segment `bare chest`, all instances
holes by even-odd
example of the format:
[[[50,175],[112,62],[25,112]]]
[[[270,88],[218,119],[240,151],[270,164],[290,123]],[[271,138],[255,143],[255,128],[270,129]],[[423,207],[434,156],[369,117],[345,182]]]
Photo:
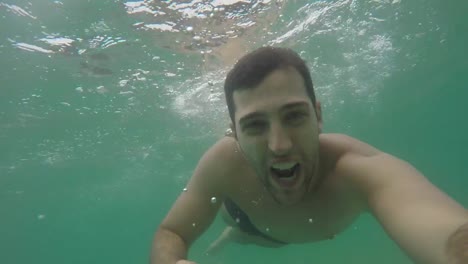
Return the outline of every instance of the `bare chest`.
[[[261,187],[249,191],[245,191],[236,197],[235,201],[238,205],[248,216],[252,224],[261,232],[278,240],[290,243],[301,243],[312,242],[330,239],[345,230],[356,218],[360,214],[362,210],[358,204],[353,200],[343,187],[327,182],[322,190],[313,195],[306,196],[301,203],[290,207],[282,206],[276,203],[265,189]]]

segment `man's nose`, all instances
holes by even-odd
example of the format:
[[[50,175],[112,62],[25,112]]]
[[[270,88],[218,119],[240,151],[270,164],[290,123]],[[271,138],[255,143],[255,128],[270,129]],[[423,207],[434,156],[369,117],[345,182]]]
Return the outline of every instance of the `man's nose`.
[[[279,125],[273,125],[270,130],[268,142],[268,146],[271,152],[275,155],[283,155],[288,154],[292,147],[292,143],[291,139],[289,135],[285,129]]]

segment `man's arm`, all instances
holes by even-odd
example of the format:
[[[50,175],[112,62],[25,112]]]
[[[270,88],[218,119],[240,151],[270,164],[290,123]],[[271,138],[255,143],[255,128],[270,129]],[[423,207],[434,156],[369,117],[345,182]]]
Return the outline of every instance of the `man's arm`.
[[[200,160],[196,169],[186,188],[181,193],[177,200],[159,227],[155,235],[151,253],[151,264],[175,264],[176,262],[187,258],[188,250],[191,245],[211,224],[224,199],[226,181],[224,175],[227,175],[228,166],[227,165],[226,149],[227,143],[225,139],[222,139],[209,150],[205,154]]]
[[[350,168],[351,178],[366,196],[368,207],[389,235],[416,263],[429,264],[468,263],[462,262],[463,250],[467,250],[465,243],[468,239],[468,232],[456,231],[468,222],[468,211],[433,185],[419,172],[409,164],[388,154],[379,153],[374,155],[365,157],[358,155],[351,154],[344,159],[345,167]],[[451,239],[456,235],[458,239]],[[460,262],[453,262],[456,258]]]
[[[186,259],[188,250],[187,246],[184,240],[178,235],[172,231],[168,230],[164,228],[160,227],[156,232],[154,239],[151,255],[151,263],[175,263],[180,260]]]

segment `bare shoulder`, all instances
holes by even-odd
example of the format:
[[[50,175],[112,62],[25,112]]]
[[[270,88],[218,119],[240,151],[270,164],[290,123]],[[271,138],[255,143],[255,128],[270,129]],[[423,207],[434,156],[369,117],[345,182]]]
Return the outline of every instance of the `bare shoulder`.
[[[370,179],[363,179],[362,175],[358,172],[356,165],[359,160],[365,160],[378,155],[382,152],[374,147],[358,139],[344,134],[329,133],[327,134],[320,134],[320,152],[322,163],[326,169],[333,176],[331,181],[337,186],[342,186],[361,207],[364,207],[366,203],[366,194],[363,185]]]
[[[381,153],[381,151],[370,145],[364,142],[350,136],[343,134],[331,133],[326,134],[320,134],[320,140],[321,146],[326,152],[326,153],[337,157],[337,161],[341,158],[348,155],[359,156],[372,156]]]
[[[229,175],[232,170],[236,165],[236,161],[239,155],[236,141],[231,137],[223,137],[207,150],[201,158],[195,170],[193,177],[196,178],[203,178],[198,180],[204,184],[208,181],[213,184],[219,185],[226,181],[226,177]],[[197,179],[193,179],[197,182]]]
[[[394,168],[404,166],[404,162],[378,149],[367,143],[353,137],[343,134],[327,134],[322,136],[324,144],[329,150],[334,152],[336,159],[334,164],[336,173],[362,191],[371,189],[375,183],[385,179],[383,176],[383,172],[391,170],[391,166]]]
[[[240,157],[241,157],[237,143],[237,142],[233,137],[225,136],[217,141],[213,146],[208,149],[200,160],[199,165],[205,164],[215,169],[219,172],[224,172],[236,166],[236,162],[238,162]]]
[[[367,143],[353,137],[343,134],[324,134],[320,136],[321,144],[325,150],[325,155],[332,158],[332,166],[334,174],[356,195],[361,202],[367,204],[369,197],[381,190],[382,186],[393,186],[411,182],[418,183],[427,181],[410,165],[406,162],[383,151],[378,149]],[[412,177],[406,177],[409,173]]]
[[[333,135],[333,141],[338,145],[345,149],[336,162],[335,169],[339,175],[343,178],[358,191],[368,200],[378,196],[385,190],[392,188],[400,190],[409,189],[413,187],[416,189],[428,191],[430,189],[432,192],[435,188],[421,173],[408,162],[393,155],[377,149],[370,145],[357,139],[344,135]]]

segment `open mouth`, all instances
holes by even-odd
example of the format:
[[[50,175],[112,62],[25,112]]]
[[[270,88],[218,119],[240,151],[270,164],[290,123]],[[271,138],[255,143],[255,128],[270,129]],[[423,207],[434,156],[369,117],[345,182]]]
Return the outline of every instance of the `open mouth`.
[[[273,177],[276,181],[281,187],[290,187],[294,186],[298,179],[300,164],[298,163],[287,163],[289,164],[274,165],[270,167],[270,171]]]

